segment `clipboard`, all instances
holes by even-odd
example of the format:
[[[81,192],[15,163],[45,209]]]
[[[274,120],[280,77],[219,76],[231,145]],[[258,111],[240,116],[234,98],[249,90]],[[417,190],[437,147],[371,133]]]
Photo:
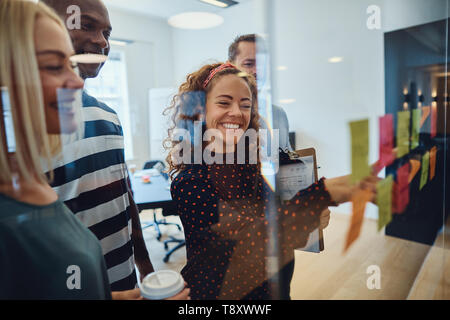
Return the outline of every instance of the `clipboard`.
[[[306,148],[308,149],[297,150],[293,152],[280,151],[280,168],[279,175],[280,179],[285,179],[284,183],[286,187],[285,189],[281,188],[281,194],[282,200],[286,200],[299,191],[305,189],[318,180],[318,169],[315,148]],[[299,250],[318,253],[324,250],[324,245],[323,230],[319,228],[311,232],[311,233],[306,246],[297,250]],[[291,174],[294,169],[299,175]],[[278,185],[283,182],[279,180]],[[284,170],[291,170],[289,171],[282,171]],[[304,187],[299,187],[301,185]]]

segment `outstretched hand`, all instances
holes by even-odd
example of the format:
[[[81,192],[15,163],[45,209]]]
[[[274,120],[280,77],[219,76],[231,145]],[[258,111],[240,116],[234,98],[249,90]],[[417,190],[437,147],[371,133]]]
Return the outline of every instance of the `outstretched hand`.
[[[352,195],[359,190],[369,190],[372,194],[371,202],[374,202],[376,198],[376,185],[381,179],[372,173],[372,174],[366,177],[359,182],[354,184],[351,183],[351,177],[350,175],[333,178],[325,180],[325,186],[334,202],[341,204],[346,202],[351,201]]]

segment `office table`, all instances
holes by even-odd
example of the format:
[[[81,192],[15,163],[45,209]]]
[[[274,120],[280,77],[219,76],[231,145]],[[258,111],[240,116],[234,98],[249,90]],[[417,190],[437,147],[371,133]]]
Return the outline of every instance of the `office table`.
[[[151,183],[144,183],[141,181],[141,177],[136,177],[130,176],[134,198],[134,200],[138,207],[140,211],[149,209],[153,209],[162,208],[164,212],[164,210],[169,210],[173,208],[173,203],[169,189],[170,185],[168,181],[161,175],[157,176],[150,176]]]
[[[163,211],[163,215],[172,215],[176,214],[176,208],[171,196],[169,181],[162,175],[150,176],[150,183],[143,183],[140,176],[130,176],[131,183],[135,202],[138,207],[139,211],[150,209],[156,209],[161,208]],[[178,244],[167,253],[163,260],[163,261],[167,263],[172,253],[185,245],[185,241],[171,236],[170,239],[164,241],[165,250],[168,250],[168,243],[174,242]],[[159,224],[168,225],[175,225],[181,231],[180,225],[163,220],[161,221],[157,221],[155,211],[153,215],[155,221],[143,226],[143,229],[154,225],[158,233],[157,238],[159,242],[161,236],[161,232],[159,228]]]

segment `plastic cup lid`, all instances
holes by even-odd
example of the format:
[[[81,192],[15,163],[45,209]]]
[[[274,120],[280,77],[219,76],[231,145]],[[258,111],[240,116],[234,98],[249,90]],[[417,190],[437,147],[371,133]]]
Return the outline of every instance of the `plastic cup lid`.
[[[140,286],[142,296],[147,299],[156,300],[165,299],[175,295],[181,291],[184,287],[184,281],[181,275],[177,272],[170,270],[160,270],[152,273],[146,276],[143,280]]]

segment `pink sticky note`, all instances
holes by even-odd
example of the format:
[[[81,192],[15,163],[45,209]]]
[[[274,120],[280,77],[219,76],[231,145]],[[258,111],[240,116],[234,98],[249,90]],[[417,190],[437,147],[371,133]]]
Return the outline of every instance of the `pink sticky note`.
[[[395,160],[395,156],[393,152],[394,141],[393,128],[393,114],[388,114],[379,118],[379,137],[380,141],[379,150],[380,157],[378,165],[382,167],[389,166]]]
[[[410,165],[411,164],[407,163],[397,170],[397,180],[394,186],[394,198],[393,203],[394,205],[393,212],[399,214],[403,213],[406,209],[409,203],[409,183]]]
[[[437,106],[435,105],[434,104],[431,108],[431,131],[430,135],[432,139],[433,138],[437,135]]]

